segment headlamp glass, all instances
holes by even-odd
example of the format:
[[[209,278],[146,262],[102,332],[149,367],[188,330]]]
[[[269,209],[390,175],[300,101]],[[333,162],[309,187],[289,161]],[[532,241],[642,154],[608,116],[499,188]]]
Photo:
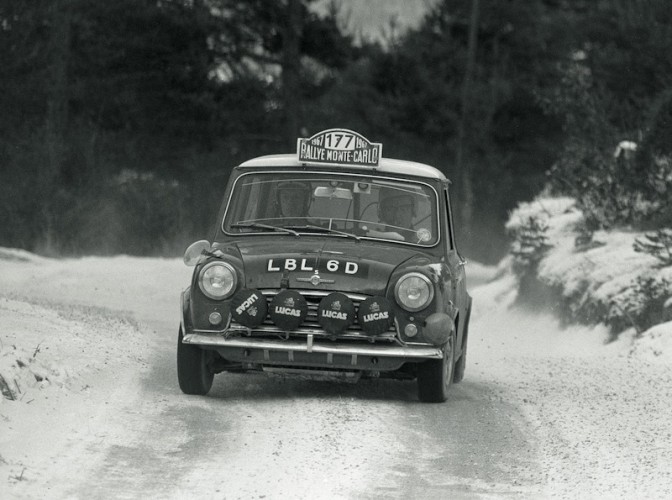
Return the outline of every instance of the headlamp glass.
[[[400,278],[395,287],[395,297],[398,304],[404,309],[410,312],[415,312],[423,309],[429,305],[433,299],[434,291],[431,281],[424,275],[420,273],[409,273]]]

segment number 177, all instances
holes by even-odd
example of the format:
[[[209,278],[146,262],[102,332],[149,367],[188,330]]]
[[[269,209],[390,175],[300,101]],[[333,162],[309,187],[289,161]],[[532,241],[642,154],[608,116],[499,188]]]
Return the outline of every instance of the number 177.
[[[354,136],[350,134],[336,133],[331,134],[327,134],[326,139],[326,147],[330,148],[339,149],[348,149],[354,138]],[[346,141],[344,145],[341,142]]]

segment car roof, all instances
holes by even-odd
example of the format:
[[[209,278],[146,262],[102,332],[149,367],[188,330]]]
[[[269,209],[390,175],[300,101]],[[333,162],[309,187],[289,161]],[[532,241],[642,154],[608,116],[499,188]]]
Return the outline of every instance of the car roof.
[[[342,166],[336,165],[325,165],[335,170],[341,168],[345,171],[360,170],[364,170],[370,172],[409,175],[440,180],[447,180],[446,176],[439,170],[434,167],[421,163],[417,162],[387,158],[381,158],[378,167],[373,167],[346,165]],[[263,156],[251,159],[246,161],[239,166],[242,168],[252,168],[265,167],[269,168],[280,167],[303,167],[307,166],[326,167],[322,164],[315,164],[299,162],[296,154],[278,154]]]

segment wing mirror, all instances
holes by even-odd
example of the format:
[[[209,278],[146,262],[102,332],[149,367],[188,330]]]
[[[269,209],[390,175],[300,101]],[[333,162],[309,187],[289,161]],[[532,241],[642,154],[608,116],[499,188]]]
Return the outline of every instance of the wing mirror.
[[[185,265],[190,266],[195,266],[200,260],[204,253],[210,252],[211,248],[210,242],[206,240],[200,240],[191,244],[186,250],[183,258]]]

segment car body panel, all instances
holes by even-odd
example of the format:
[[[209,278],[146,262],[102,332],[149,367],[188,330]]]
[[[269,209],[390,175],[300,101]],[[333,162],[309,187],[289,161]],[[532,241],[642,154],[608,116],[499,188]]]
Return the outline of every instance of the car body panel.
[[[352,293],[359,293],[369,295],[384,295],[391,272],[403,262],[413,257],[422,256],[416,250],[402,248],[392,253],[371,242],[356,242],[352,240],[341,241],[336,238],[325,239],[315,236],[303,236],[299,239],[290,237],[268,241],[268,238],[258,237],[251,240],[237,242],[232,245],[240,252],[243,262],[246,288],[280,288],[283,276],[287,275],[289,288],[298,288],[311,287],[307,282],[296,281],[310,278],[318,273],[325,281],[318,286],[322,290],[347,290]]]

